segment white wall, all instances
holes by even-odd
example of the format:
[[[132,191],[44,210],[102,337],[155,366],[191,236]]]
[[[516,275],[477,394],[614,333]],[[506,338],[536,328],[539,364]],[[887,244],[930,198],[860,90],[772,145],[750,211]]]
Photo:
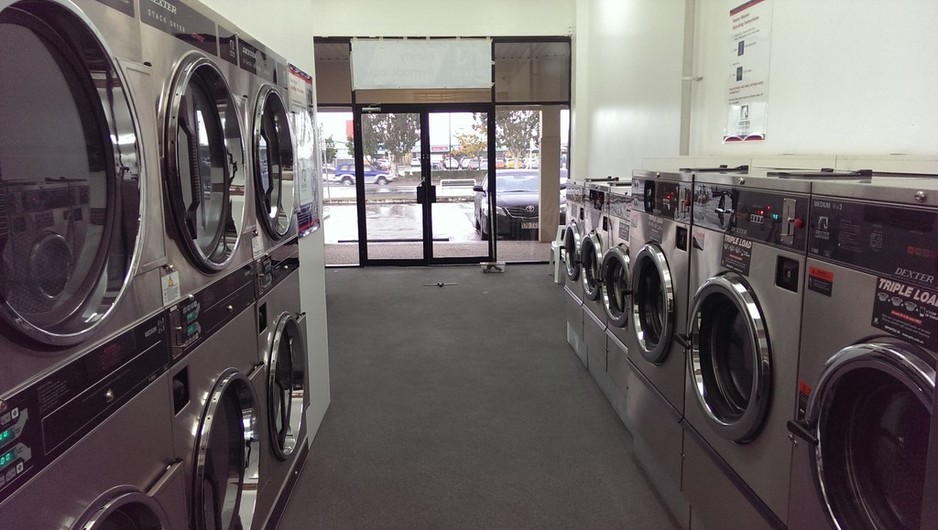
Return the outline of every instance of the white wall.
[[[767,0],[773,4],[768,102],[767,140],[743,144],[722,144],[725,125],[729,35],[728,12],[743,0],[697,0],[698,21],[694,71],[704,79],[695,84],[692,117],[691,154],[880,154],[901,153],[919,155],[938,154],[938,97],[934,96],[938,80],[938,30],[938,3],[933,0],[882,1],[878,0]]]
[[[313,34],[309,24],[314,12],[311,1],[279,0],[266,0],[260,8],[257,0],[202,0],[210,7],[274,51],[305,71],[315,75],[312,47]],[[323,242],[323,231],[320,230],[300,241],[301,277],[301,307],[307,314],[307,326],[309,357],[310,406],[307,415],[307,422],[311,440],[317,431],[331,400],[328,355],[328,345]]]
[[[684,0],[588,0],[578,2],[576,46],[576,66],[573,153],[574,179],[631,175],[631,170],[641,167],[641,158],[677,155],[679,149],[684,22]]]
[[[571,0],[474,0],[470,2],[463,0],[343,0],[311,0],[314,6],[313,28],[316,36],[498,36],[565,35],[572,33],[575,16],[575,2]]]

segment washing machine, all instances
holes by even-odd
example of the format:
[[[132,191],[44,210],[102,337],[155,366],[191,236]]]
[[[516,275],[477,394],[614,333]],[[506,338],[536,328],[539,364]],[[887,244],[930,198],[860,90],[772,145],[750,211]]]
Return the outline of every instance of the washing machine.
[[[186,529],[188,521],[177,512],[184,495],[184,477],[173,456],[170,400],[167,371],[170,357],[166,314],[158,314],[77,358],[0,401],[0,520],[9,528],[75,528],[88,529],[123,528]]]
[[[608,245],[608,207],[609,181],[588,181],[585,190],[585,213],[584,234],[581,241],[580,256],[581,267],[580,281],[583,291],[583,304],[584,340],[587,352],[587,366],[594,379],[605,394],[609,396],[610,384],[606,370],[606,316],[603,308],[601,264],[604,253]]]
[[[250,166],[254,191],[256,220],[252,246],[256,258],[296,238],[297,230],[294,190],[294,142],[289,122],[286,61],[249,37],[239,34],[239,43],[243,54],[253,53],[256,58],[252,71],[247,72],[249,102],[247,128],[250,133]]]
[[[930,494],[924,503],[929,424],[933,415],[936,352],[938,348],[938,289],[935,282],[938,247],[934,235],[938,227],[938,180],[874,176],[865,183],[813,182],[808,234],[808,251],[797,394],[790,427],[794,442],[788,522],[789,528],[920,528],[923,504],[933,504]]]
[[[607,198],[608,206],[607,225],[608,247],[603,256],[600,269],[602,278],[601,297],[607,325],[606,334],[606,344],[607,348],[606,367],[610,383],[607,396],[620,417],[624,417],[627,392],[627,383],[631,366],[627,359],[628,345],[630,339],[628,325],[631,316],[630,297],[631,290],[630,277],[629,238],[630,226],[629,213],[631,206],[631,183],[611,184]]]
[[[693,174],[634,171],[632,181],[632,206],[630,213],[629,249],[631,272],[630,334],[627,355],[633,369],[627,374],[628,400],[626,405],[625,424],[633,434],[635,454],[670,511],[681,521],[687,520],[688,507],[680,491],[683,432],[681,425],[684,393],[683,376],[684,358],[682,346],[673,339],[685,317],[688,296],[689,238]]]
[[[169,371],[172,398],[174,455],[181,463],[186,475],[185,510],[192,528],[262,528],[256,509],[259,490],[265,479],[260,468],[260,457],[265,448],[266,418],[258,396],[259,389],[264,388],[266,371],[258,359],[254,311],[255,292],[253,268],[249,265],[190,295],[168,309],[168,322],[171,332],[172,365]]]
[[[175,0],[148,3],[140,13],[143,60],[152,65],[155,97],[152,101],[158,119],[156,144],[159,149],[159,159],[154,161],[153,170],[162,174],[168,268],[162,282],[173,285],[167,297],[167,306],[187,295],[199,290],[252,261],[253,203],[250,162],[245,145],[246,86],[238,83],[241,62],[251,60],[240,53],[235,27],[200,3]]]
[[[567,205],[567,225],[564,231],[564,244],[562,256],[564,262],[565,276],[564,288],[565,294],[565,311],[567,318],[567,340],[577,356],[586,367],[587,363],[587,352],[585,343],[583,339],[583,291],[581,281],[580,249],[583,233],[583,225],[585,218],[584,186],[572,182],[567,185],[566,191]]]
[[[299,288],[300,278],[297,262],[290,264],[282,262],[272,276],[281,276],[259,298],[256,304],[258,328],[258,348],[266,369],[265,385],[260,401],[266,411],[268,428],[265,434],[266,443],[260,459],[260,468],[264,481],[259,490],[258,511],[263,528],[272,527],[272,521],[278,520],[306,455],[307,435],[305,418],[309,400],[307,369],[307,347],[305,314],[300,312]]]
[[[684,410],[685,452],[682,487],[696,520],[713,529],[733,520],[748,528],[783,527],[787,518],[791,451],[787,425],[795,395],[801,321],[799,317],[804,291],[805,255],[811,181],[719,173],[695,174],[689,285],[691,297],[683,340],[687,342]]]
[[[152,113],[138,105],[150,95],[149,69],[140,62],[139,26],[129,8],[113,8],[97,1],[64,1],[20,2],[0,1],[0,39],[5,53],[0,54],[0,71],[6,80],[0,84],[0,234],[0,388],[0,402],[81,355],[161,311],[160,266],[165,263],[158,176],[146,170],[145,161],[153,155],[142,134],[154,126]]]

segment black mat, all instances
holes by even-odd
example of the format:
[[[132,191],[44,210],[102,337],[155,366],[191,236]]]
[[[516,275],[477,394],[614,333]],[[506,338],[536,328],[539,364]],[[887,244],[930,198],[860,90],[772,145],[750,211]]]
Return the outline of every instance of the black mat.
[[[310,451],[309,459],[281,520],[280,528],[508,528],[531,527],[602,528],[671,528],[673,524],[629,456],[630,436],[566,342],[563,291],[551,281],[547,265],[509,265],[503,274],[482,274],[479,267],[332,269],[326,271],[332,394],[333,400]],[[457,284],[437,288],[436,282]]]

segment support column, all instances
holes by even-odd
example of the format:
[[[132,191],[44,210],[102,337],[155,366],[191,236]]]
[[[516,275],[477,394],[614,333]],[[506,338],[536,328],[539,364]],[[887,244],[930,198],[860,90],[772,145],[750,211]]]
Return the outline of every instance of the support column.
[[[542,106],[541,111],[540,166],[540,173],[539,228],[539,241],[544,242],[550,242],[556,237],[556,228],[559,224],[560,186],[560,163],[561,155],[560,118],[561,106]]]

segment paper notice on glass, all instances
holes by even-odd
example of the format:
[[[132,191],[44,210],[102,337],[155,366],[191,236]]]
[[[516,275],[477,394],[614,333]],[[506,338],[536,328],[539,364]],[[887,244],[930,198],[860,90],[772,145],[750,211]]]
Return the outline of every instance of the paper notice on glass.
[[[294,175],[297,192],[297,225],[300,238],[320,228],[320,179],[316,177],[317,145],[312,113],[312,77],[290,64],[289,71],[289,101],[291,126],[294,136],[295,145],[294,160]]]
[[[772,5],[771,0],[751,0],[730,11],[731,41],[729,47],[731,57],[728,75],[727,102],[727,123],[724,135],[724,142],[750,141],[764,140],[766,136],[768,87],[770,55]]]

